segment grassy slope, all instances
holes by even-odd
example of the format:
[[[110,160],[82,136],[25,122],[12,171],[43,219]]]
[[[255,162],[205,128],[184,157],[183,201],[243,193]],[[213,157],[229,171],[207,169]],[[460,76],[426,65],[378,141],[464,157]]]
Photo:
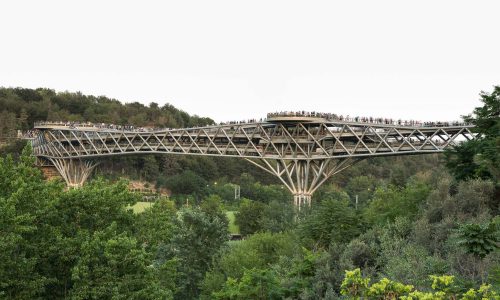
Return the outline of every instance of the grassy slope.
[[[137,213],[141,213],[147,208],[151,207],[153,204],[153,202],[137,202],[136,204],[132,206],[133,211],[137,214]]]
[[[229,232],[232,234],[238,234],[240,233],[239,228],[235,223],[235,211],[228,211],[227,210],[226,215],[229,221]]]

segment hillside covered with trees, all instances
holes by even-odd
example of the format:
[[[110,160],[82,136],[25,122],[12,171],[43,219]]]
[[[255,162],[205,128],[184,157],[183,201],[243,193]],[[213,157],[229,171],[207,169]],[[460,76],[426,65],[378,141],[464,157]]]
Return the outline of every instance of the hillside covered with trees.
[[[147,106],[137,102],[125,103],[102,96],[98,97],[69,92],[59,92],[49,89],[4,88],[0,87],[0,154],[11,153],[15,155],[19,153],[25,143],[16,139],[19,130],[24,132],[33,128],[34,122],[39,121],[87,121],[95,123],[100,123],[168,128],[190,127],[214,124],[213,120],[207,117],[193,116],[170,105],[166,104],[160,107],[157,103],[152,102]],[[191,171],[206,180],[215,177],[237,177],[242,173],[250,173],[254,176],[259,176],[267,182],[274,180],[266,174],[262,175],[258,172],[250,164],[240,160],[226,160],[222,165],[218,159],[203,157],[192,158],[167,156],[147,156],[139,155],[107,160],[99,166],[97,173],[110,177],[116,177],[126,174],[129,178],[150,181],[164,187],[167,177],[185,171]]]
[[[22,144],[3,146],[0,166],[0,298],[11,299],[500,299],[500,89],[497,85],[493,91],[480,94],[482,105],[466,117],[481,137],[466,143],[445,154],[371,159],[360,162],[327,182],[314,196],[312,208],[298,212],[293,209],[290,193],[272,178],[239,160],[159,156],[121,158],[107,162],[87,185],[80,189],[66,189],[60,181],[45,181],[30,155],[30,147]],[[173,127],[203,124],[212,120],[186,114],[170,106],[123,104],[115,100],[72,93],[58,93],[44,89],[0,89],[1,124],[3,137],[8,137],[10,131],[28,129],[36,120],[73,120]],[[132,207],[141,197],[127,190],[125,181],[116,179],[125,174],[130,178],[143,178],[172,190],[171,198],[158,200],[142,213],[133,213]],[[230,242],[228,211],[235,212],[235,222],[245,239]],[[241,199],[234,199],[234,183],[241,187]]]

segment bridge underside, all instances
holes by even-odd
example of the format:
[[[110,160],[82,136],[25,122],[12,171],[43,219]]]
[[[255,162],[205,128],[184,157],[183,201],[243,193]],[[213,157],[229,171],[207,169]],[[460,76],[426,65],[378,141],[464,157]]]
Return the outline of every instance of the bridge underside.
[[[315,191],[325,182],[334,175],[346,169],[364,158],[323,159],[317,160],[286,160],[264,159],[249,159],[245,159],[252,164],[273,175],[280,179],[281,183],[290,191],[294,198],[294,205],[299,208],[305,206],[310,206],[312,197]],[[82,187],[91,174],[94,169],[100,162],[96,160],[76,159],[57,159],[51,158],[50,161],[70,188],[77,188]]]
[[[92,160],[80,159],[60,159],[50,158],[50,160],[61,176],[65,181],[68,187],[73,188],[77,188],[82,187],[98,163]]]
[[[334,175],[344,170],[364,158],[344,158],[342,159],[297,160],[279,160],[257,159],[259,160],[246,159],[246,160],[267,172],[279,178],[283,185],[287,187],[294,197],[294,205],[300,209],[304,205],[310,206],[313,193],[326,181]]]

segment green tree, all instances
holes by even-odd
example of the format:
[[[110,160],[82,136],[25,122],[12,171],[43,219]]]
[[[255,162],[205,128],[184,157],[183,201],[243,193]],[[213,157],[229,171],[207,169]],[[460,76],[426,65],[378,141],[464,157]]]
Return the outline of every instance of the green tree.
[[[454,147],[452,150],[448,150],[445,152],[446,160],[446,166],[457,180],[465,180],[473,178],[481,178],[483,179],[492,177],[487,167],[476,159],[476,154],[481,150],[479,150],[482,146],[482,142],[478,140],[472,140]]]
[[[29,129],[30,129],[28,125],[28,118],[29,116],[25,108],[22,108],[19,114],[18,120],[17,118],[18,127],[17,129],[25,131]]]
[[[355,201],[357,195],[358,197],[358,203],[359,207],[364,206],[368,201],[371,197],[375,189],[375,179],[370,176],[358,176],[351,179],[348,183],[345,189],[348,194],[353,201]]]
[[[480,99],[484,106],[475,108],[472,114],[464,117],[465,121],[469,122],[475,126],[472,130],[479,135],[475,140],[466,142],[447,152],[447,166],[459,181],[469,178],[500,178],[500,86],[494,86],[493,92],[489,93],[485,92],[480,92]]]
[[[141,180],[143,179],[149,181],[153,181],[157,178],[159,174],[158,163],[155,156],[149,155],[145,156],[139,156],[135,159],[136,165],[135,167],[139,170],[139,175]]]
[[[5,110],[0,113],[0,118],[3,122],[0,122],[0,140],[9,141],[16,137],[17,122],[15,113],[9,112]]]
[[[169,243],[174,234],[175,226],[175,220],[177,217],[175,205],[172,201],[165,199],[159,199],[153,204],[151,208],[146,209],[143,213],[137,215],[137,219],[135,223],[136,237],[138,241],[143,245],[147,252],[153,255],[156,255],[159,246]]]
[[[317,293],[322,288],[317,288],[319,281],[316,273],[321,270],[320,264],[324,263],[324,259],[327,254],[323,251],[314,252],[302,247],[302,251],[298,253],[293,257],[280,257],[280,260],[277,265],[273,267],[273,270],[277,270],[278,276],[281,280],[281,286],[284,292],[285,298],[298,299],[323,298],[323,292]]]
[[[225,213],[224,208],[221,197],[217,195],[211,195],[203,199],[200,205],[200,209],[209,216],[213,218],[217,218],[222,221],[228,224],[228,221]]]
[[[172,299],[172,291],[162,288],[155,272],[159,272],[155,268],[150,266],[151,263],[144,249],[137,243],[136,239],[130,236],[125,232],[120,232],[115,222],[103,231],[97,231],[87,240],[82,244],[80,256],[72,271],[72,278],[74,285],[71,294],[71,299]]]
[[[98,179],[90,182],[80,189],[71,189],[59,194],[57,202],[53,205],[54,209],[45,216],[50,225],[57,229],[52,245],[48,245],[46,249],[45,260],[48,264],[44,267],[56,280],[47,287],[47,295],[66,297],[73,284],[72,274],[71,270],[75,265],[80,257],[82,245],[96,232],[105,230],[114,222],[123,231],[130,233],[134,231],[135,217],[130,206],[137,202],[138,196],[129,192],[125,181],[114,184],[102,179]]]
[[[324,199],[320,204],[313,208],[312,212],[301,221],[298,227],[299,232],[303,239],[313,244],[326,248],[332,242],[336,242],[343,243],[347,242],[361,233],[361,227],[360,218],[358,217],[354,208],[350,206],[347,200]]]
[[[17,163],[10,157],[5,159],[0,158],[0,261],[0,293],[9,298],[50,298],[54,299],[67,298],[73,286],[72,269],[81,257],[82,247],[97,231],[101,232],[114,223],[128,235],[133,231],[135,218],[129,207],[137,201],[137,196],[129,193],[124,182],[113,184],[103,180],[97,180],[78,190],[73,189],[64,191],[61,182],[44,182],[39,170],[33,167],[34,160],[28,145]]]
[[[178,261],[178,270],[176,298],[181,299],[192,299],[198,296],[200,291],[199,286],[211,264],[213,256],[218,253],[222,246],[227,242],[229,237],[227,224],[227,220],[221,220],[220,218],[208,215],[198,208],[192,209],[184,209],[179,212],[179,217],[176,223],[176,229],[170,243],[159,249],[159,262],[175,259]]]
[[[243,300],[250,299],[260,299],[264,300],[273,299],[283,299],[283,292],[280,286],[279,280],[277,277],[276,273],[268,269],[259,269],[253,268],[245,271],[243,277],[238,281],[232,278],[228,278],[222,290],[217,292],[213,293],[214,299],[239,299]]]
[[[394,221],[396,217],[416,218],[420,205],[424,202],[431,190],[429,185],[425,182],[417,178],[415,178],[407,183],[404,188],[399,188],[393,185],[378,187],[376,189],[372,200],[364,210],[364,214],[367,220],[373,224],[383,224],[389,221]]]
[[[210,270],[206,275],[202,284],[202,299],[212,299],[212,293],[222,289],[228,278],[232,278],[237,281],[242,278],[246,270],[254,268],[262,270],[269,268],[273,264],[279,261],[280,257],[293,257],[296,253],[300,251],[297,240],[293,234],[289,233],[284,233],[274,234],[267,232],[262,233],[256,233],[237,243],[231,243],[228,248],[223,248],[223,252],[216,259],[214,264]]]
[[[234,203],[235,197],[235,185],[230,183],[227,183],[223,184],[218,184],[211,187],[213,192],[214,193],[221,197],[222,201],[227,204]]]
[[[276,201],[272,201],[267,205],[265,206],[261,216],[260,222],[262,230],[271,232],[275,233],[284,232],[290,230],[294,228],[297,222],[294,222],[295,212],[293,205],[290,203],[281,203]]]
[[[341,295],[349,295],[353,299],[361,299],[366,293],[369,287],[370,278],[362,278],[361,270],[358,268],[351,271],[345,270],[345,277],[342,283],[341,288]]]
[[[116,222],[120,228],[132,231],[135,217],[130,206],[134,205],[139,199],[139,195],[129,192],[125,181],[121,181],[111,185],[110,182],[100,178],[90,182],[80,189],[70,189],[61,196],[61,200],[57,205],[58,214],[59,220],[57,220],[68,236],[75,236],[80,232],[84,230],[92,232],[106,228],[113,222]]]
[[[467,252],[476,256],[482,258],[499,248],[500,238],[499,224],[498,223],[499,218],[494,221],[483,224],[476,224],[470,223],[461,225],[457,230],[458,244],[464,247]]]
[[[262,229],[261,221],[265,207],[265,205],[259,202],[246,199],[242,199],[240,204],[239,211],[235,215],[235,222],[239,227],[241,235],[248,235],[256,232]]]
[[[207,182],[201,177],[192,171],[187,170],[180,174],[172,176],[167,180],[166,185],[174,194],[182,194],[187,195],[192,194],[201,195],[205,194],[207,188]]]
[[[53,278],[48,274],[39,269],[39,265],[44,263],[44,255],[46,250],[50,245],[54,232],[47,223],[46,216],[53,210],[54,200],[51,196],[60,191],[62,187],[57,184],[46,184],[38,170],[33,168],[34,158],[30,156],[32,150],[28,145],[24,150],[18,162],[14,162],[13,157],[0,158],[0,290],[0,298],[17,299],[27,299],[40,297],[43,293],[46,286]]]

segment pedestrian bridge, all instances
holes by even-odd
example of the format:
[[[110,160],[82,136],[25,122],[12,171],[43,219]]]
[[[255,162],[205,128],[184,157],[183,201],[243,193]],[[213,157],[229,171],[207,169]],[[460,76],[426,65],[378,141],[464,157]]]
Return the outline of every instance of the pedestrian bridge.
[[[69,186],[77,187],[83,184],[99,161],[110,156],[137,154],[160,154],[235,157],[241,158],[278,177],[294,196],[294,203],[299,207],[305,203],[310,204],[311,196],[327,179],[358,161],[370,157],[439,153],[464,141],[472,139],[474,135],[471,130],[473,126],[458,122],[429,122],[425,123],[375,118],[345,118],[329,114],[303,113],[272,113],[265,120],[245,122],[232,122],[200,127],[172,129],[168,128],[153,128],[85,123],[57,122],[40,122],[36,124],[31,138],[34,154],[41,163],[54,165]]]

